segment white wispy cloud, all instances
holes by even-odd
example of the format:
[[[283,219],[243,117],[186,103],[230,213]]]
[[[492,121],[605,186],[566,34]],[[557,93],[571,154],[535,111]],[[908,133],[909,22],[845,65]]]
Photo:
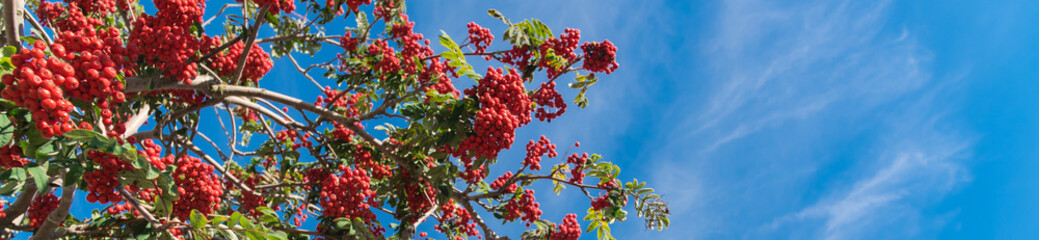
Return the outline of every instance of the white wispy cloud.
[[[681,110],[678,123],[661,121],[675,130],[658,138],[663,150],[650,155],[656,169],[665,169],[652,180],[661,192],[684,192],[669,196],[677,221],[685,223],[672,238],[817,238],[842,239],[884,236],[891,238],[918,236],[933,232],[946,215],[932,217],[920,211],[968,180],[969,174],[959,161],[969,155],[971,143],[962,133],[948,133],[957,127],[934,128],[942,123],[940,102],[932,99],[943,92],[942,81],[954,81],[958,78],[937,79],[930,69],[931,53],[916,41],[910,29],[890,22],[891,1],[799,1],[795,3],[754,0],[722,0],[708,41],[702,46],[709,77],[701,84],[706,96],[685,96],[671,106]]]

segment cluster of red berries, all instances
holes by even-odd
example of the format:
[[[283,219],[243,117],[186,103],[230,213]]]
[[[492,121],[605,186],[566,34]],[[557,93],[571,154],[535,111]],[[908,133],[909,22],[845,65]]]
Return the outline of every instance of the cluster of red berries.
[[[575,240],[579,239],[582,231],[580,226],[576,218],[576,214],[567,214],[564,218],[562,224],[556,225],[556,231],[552,232],[549,237],[550,240]]]
[[[93,103],[101,109],[101,115],[102,122],[110,131],[106,133],[110,138],[120,135],[125,131],[125,125],[117,122],[113,113],[116,106],[127,99],[123,92],[124,84],[118,80],[118,74],[128,62],[124,58],[126,51],[121,40],[119,30],[113,27],[107,29],[95,30],[91,28],[74,31],[61,31],[55,44],[51,46],[54,56],[64,59],[75,69],[75,77],[79,82],[78,87],[66,85],[67,92],[70,97]]]
[[[475,48],[475,53],[479,54],[483,54],[487,48],[493,42],[494,36],[488,28],[483,28],[474,22],[467,23],[469,43],[473,44]]]
[[[96,151],[87,151],[87,157],[98,167],[95,170],[84,173],[83,177],[87,184],[87,189],[89,193],[86,197],[88,202],[105,204],[110,203],[118,203],[124,201],[115,188],[120,184],[118,180],[119,171],[129,170],[133,168],[129,163],[113,155]]]
[[[446,222],[451,226],[458,227],[460,232],[468,236],[475,236],[479,235],[476,223],[473,222],[471,214],[465,209],[455,204],[453,199],[452,199],[442,206],[440,210],[443,213],[437,221]],[[445,231],[438,225],[433,228],[441,233]]]
[[[165,19],[144,15],[134,22],[134,28],[130,35],[127,46],[131,56],[142,59],[147,64],[163,70],[165,76],[178,80],[186,84],[190,84],[192,79],[197,76],[197,65],[189,60],[200,47],[200,43],[190,32],[189,28],[170,24]]]
[[[421,180],[412,181],[402,181],[401,195],[406,196],[407,207],[410,212],[425,212],[434,206],[437,191],[431,185],[426,182]],[[406,172],[403,168],[398,168],[398,172],[401,178],[406,180],[413,179],[411,175]]]
[[[526,222],[528,227],[530,223],[533,223],[539,219],[543,211],[539,209],[540,203],[535,202],[534,191],[531,189],[526,189],[520,198],[513,198],[504,204],[504,211],[505,209],[504,219],[508,221],[512,221],[518,218],[522,221]]]
[[[7,86],[2,92],[0,96],[28,109],[32,114],[33,121],[38,129],[45,138],[49,138],[55,135],[60,135],[75,128],[68,113],[73,110],[73,105],[66,98],[61,86],[70,87],[77,87],[79,83],[75,78],[73,67],[55,57],[45,58],[46,45],[42,41],[38,41],[33,45],[33,49],[21,49],[19,53],[11,57],[11,61],[15,67],[13,74],[4,75],[1,82]]]
[[[559,38],[550,38],[540,45],[540,50],[541,58],[538,64],[539,67],[545,68],[549,79],[554,79],[556,78],[565,71],[565,65],[575,60],[578,56],[573,52],[577,49],[580,38],[580,31],[576,29],[567,28],[563,34],[561,34]],[[549,49],[553,52],[555,56],[561,57],[565,61],[559,66],[553,66],[552,59],[548,57]]]
[[[497,190],[501,188],[513,177],[513,173],[510,171],[503,175],[498,178],[490,184],[490,188],[493,190]],[[518,187],[515,183],[514,183],[505,188],[506,193],[507,192],[515,192]]]
[[[287,14],[295,10],[294,0],[253,0],[253,2],[261,6],[271,5],[271,13],[277,14],[279,10]],[[234,0],[240,3],[243,1],[241,0]]]
[[[591,205],[594,210],[600,210],[604,208],[608,207],[612,205],[610,199],[619,199],[620,201],[619,207],[627,206],[626,205],[628,198],[616,190],[619,188],[619,181],[615,180],[598,183],[597,187],[607,190],[604,194],[592,201]]]
[[[36,196],[33,202],[31,203],[27,213],[27,217],[31,228],[37,228],[41,226],[52,211],[57,208],[60,200],[57,196],[52,193],[48,193],[46,194]]]
[[[76,6],[80,8],[85,12],[95,13],[110,13],[114,11],[116,6],[116,0],[63,0],[73,6]]]
[[[106,211],[110,214],[115,215],[121,212],[126,211],[133,210],[134,215],[139,215],[139,212],[138,212],[130,205],[126,203],[122,203],[120,204],[114,204],[110,206]]]
[[[474,96],[479,100],[480,108],[475,117],[473,130],[475,134],[462,141],[456,149],[451,149],[448,145],[448,150],[452,155],[461,159],[466,168],[461,176],[471,183],[476,182],[486,176],[483,172],[484,166],[473,166],[473,157],[488,158],[496,158],[501,150],[510,148],[514,141],[515,129],[530,122],[531,101],[524,88],[523,81],[516,69],[510,69],[509,74],[504,75],[501,69],[488,68],[488,72],[475,88],[465,90],[465,95]]]
[[[376,5],[373,10],[373,14],[374,16],[387,22],[390,22],[392,17],[396,14],[400,13],[399,9],[397,9],[395,5],[395,1],[381,1]],[[346,0],[349,1],[364,1],[368,2],[370,0]],[[357,9],[352,9],[352,11],[357,12]]]
[[[264,214],[255,208],[262,206],[266,206],[263,196],[258,195],[248,191],[241,191],[241,197],[239,200],[239,204],[238,211],[245,213],[251,216],[260,216]],[[251,189],[256,190],[255,186],[259,183],[260,177],[254,174],[250,174],[252,175],[242,180],[244,181],[242,183]],[[230,184],[233,186],[233,183]]]
[[[37,10],[37,15],[41,17],[42,25],[55,28],[55,31],[77,31],[83,29],[92,28],[104,24],[101,19],[89,17],[84,14],[77,5],[71,5],[67,6],[60,3],[52,2],[41,2]]]
[[[500,60],[502,63],[509,64],[521,69],[525,69],[529,66],[529,62],[533,55],[527,46],[514,46],[511,50],[503,52]]]
[[[160,157],[160,155],[162,150],[160,145],[154,143],[151,139],[147,139],[140,142],[143,149],[140,153],[155,167],[161,170],[165,169],[166,166],[173,164],[174,158],[172,155],[164,157]],[[128,190],[137,192],[139,199],[146,201],[153,201],[162,191],[158,188],[150,188],[142,189],[133,185],[127,186]]]
[[[549,121],[565,113],[567,105],[561,95],[555,89],[556,85],[554,81],[549,81],[542,84],[540,89],[536,91],[533,97],[538,107],[535,117],[541,121]],[[547,109],[555,107],[556,111],[550,113]]]
[[[6,216],[6,215],[2,210],[5,206],[6,205],[2,202],[0,202],[0,218],[5,218]]]
[[[205,0],[154,0],[154,4],[157,10],[156,17],[171,25],[188,27],[194,24],[202,22],[205,8]]]
[[[464,159],[472,156],[490,158],[495,158],[501,150],[509,148],[514,140],[515,129],[530,122],[531,101],[527,94],[519,73],[514,69],[510,69],[509,74],[504,75],[501,69],[489,68],[486,75],[474,89],[466,89],[465,94],[479,99],[480,109],[476,114],[474,121],[474,135],[463,141],[453,155]]]
[[[351,117],[359,115],[359,110],[357,104],[366,94],[360,93],[351,93],[333,89],[327,85],[323,91],[324,96],[318,96],[314,105],[318,106],[322,106],[338,112],[344,116]],[[366,105],[370,106],[370,103]]]
[[[548,158],[553,158],[557,156],[556,145],[551,143],[543,134],[538,141],[530,140],[526,146],[526,157],[524,158],[523,165],[528,167],[532,170],[540,170],[541,166],[540,165],[541,157],[547,154]]]
[[[310,132],[305,133],[301,138],[296,131],[288,130],[283,130],[276,133],[275,139],[283,143],[292,143],[291,148],[295,151],[301,147],[306,147],[308,148],[312,146],[312,142],[308,140],[311,136]]]
[[[371,180],[367,175],[366,171],[362,169],[351,169],[344,165],[339,167],[342,174],[338,176],[333,175],[329,175],[321,181],[320,202],[322,209],[322,215],[332,218],[338,218],[342,217],[350,219],[357,218],[361,218],[364,222],[369,223],[374,220],[376,216],[370,209],[373,206],[379,206],[374,197],[375,192],[369,188]]]
[[[130,54],[134,59],[143,59],[145,63],[163,71],[165,76],[178,80],[186,84],[190,84],[192,79],[198,75],[197,66],[191,59],[201,47],[201,41],[192,34],[190,29],[194,25],[202,22],[202,16],[204,12],[204,0],[156,0],[155,5],[158,10],[155,16],[144,14],[134,22],[134,27],[129,36],[127,47]]]
[[[375,62],[373,62],[373,70],[384,73],[385,74],[380,75],[385,77],[388,73],[393,73],[399,71],[401,68],[401,62],[396,55],[395,49],[389,46],[385,40],[376,40],[371,44],[367,48],[369,56],[372,56]]]
[[[188,156],[184,156],[179,158],[176,162],[177,168],[174,172],[173,176],[178,192],[178,199],[174,202],[173,211],[173,215],[181,219],[188,219],[191,210],[196,210],[205,215],[213,213],[219,205],[223,191],[218,176],[213,173],[213,166],[202,162],[199,158]]]
[[[346,0],[345,3],[350,10],[350,11],[355,13],[359,11],[359,7],[364,4],[371,4],[373,0]],[[333,3],[330,3],[326,5],[333,5]]]
[[[374,179],[385,179],[392,176],[392,170],[390,165],[381,164],[375,161],[371,153],[365,149],[362,145],[355,145],[355,150],[353,154],[355,163],[358,168],[363,169],[368,169],[368,171]]]
[[[137,3],[138,0],[116,0],[117,7],[121,10],[129,10],[132,5],[136,3]]]
[[[346,50],[349,51],[355,51],[360,43],[358,42],[361,41],[357,38],[352,37],[352,32],[348,31],[339,39],[340,41],[340,46]]]
[[[409,17],[405,14],[401,14],[401,18],[404,23],[394,24],[391,29],[391,36],[398,39],[399,44],[401,48],[401,62],[402,70],[408,74],[414,74],[419,70],[416,61],[433,55],[434,51],[430,47],[430,41],[424,38],[423,34],[413,32],[414,22],[408,21]]]
[[[253,110],[245,107],[240,107],[235,110],[237,114],[237,116],[241,118],[244,124],[245,123],[254,122],[258,122],[259,118]]]
[[[273,67],[273,62],[269,54],[261,47],[254,42],[246,58],[245,65],[242,72],[241,79],[246,80],[255,84]],[[238,63],[244,49],[245,44],[239,41],[227,48],[225,53],[217,53],[210,58],[210,64],[217,73],[224,76],[234,76]],[[203,43],[202,52],[209,52],[214,47],[222,45],[222,42],[217,38],[204,37]],[[238,81],[233,79],[231,81]]]
[[[580,47],[585,54],[583,68],[593,72],[604,72],[610,74],[620,66],[616,61],[616,54],[617,48],[608,39],[600,43],[596,42],[587,42]]]
[[[460,93],[454,86],[451,79],[448,74],[450,72],[454,72],[455,68],[448,65],[448,60],[444,58],[442,62],[439,57],[433,57],[419,76],[419,83],[424,86],[428,84],[431,80],[437,82],[422,91],[427,92],[432,89],[441,94],[450,94],[455,98],[460,97]],[[429,99],[431,96],[426,96],[427,104]]]
[[[29,162],[26,159],[22,157],[22,148],[17,144],[14,144],[6,146],[0,147],[0,168],[7,169],[20,167]]]
[[[567,162],[575,165],[571,172],[572,177],[569,182],[576,184],[580,184],[584,182],[583,181],[585,175],[584,171],[584,167],[587,162],[589,157],[587,153],[583,153],[580,157],[575,153],[568,157]]]

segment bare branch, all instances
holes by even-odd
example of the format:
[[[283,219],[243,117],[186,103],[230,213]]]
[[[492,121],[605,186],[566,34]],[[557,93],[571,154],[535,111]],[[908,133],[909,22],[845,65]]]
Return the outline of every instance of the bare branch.
[[[48,240],[57,237],[54,230],[65,220],[69,213],[70,207],[73,201],[78,181],[74,181],[62,187],[62,195],[58,207],[50,212],[43,223],[32,237],[33,240]],[[64,176],[68,170],[62,168],[62,172],[60,175]]]
[[[17,48],[21,48],[21,42],[20,38],[23,24],[23,18],[22,13],[24,8],[25,2],[24,0],[3,0],[3,20],[5,32],[5,36],[4,36],[7,46],[14,46]]]
[[[264,16],[267,12],[271,5],[264,5],[258,12],[255,18],[254,23],[251,27],[246,30],[249,31],[249,35],[245,41],[244,49],[243,49],[242,53],[237,62],[237,67],[234,76],[231,78],[233,82],[241,81],[241,77],[244,70],[247,58],[250,51],[258,33],[259,33],[259,27],[267,20]]]

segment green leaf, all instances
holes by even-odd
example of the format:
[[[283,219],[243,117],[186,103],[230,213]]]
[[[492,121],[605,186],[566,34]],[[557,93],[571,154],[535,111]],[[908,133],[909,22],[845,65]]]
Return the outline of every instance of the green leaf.
[[[33,176],[38,191],[43,192],[47,188],[47,184],[49,177],[46,173],[46,169],[43,166],[37,165],[27,168],[28,172]]]
[[[355,20],[357,24],[357,28],[359,33],[365,29],[367,29],[369,24],[367,17],[364,11],[359,11],[355,16]],[[361,35],[356,37],[363,39]]]
[[[224,216],[219,215],[214,215],[212,220],[211,218],[211,223],[214,225],[218,225],[228,220],[228,218]]]
[[[6,57],[10,57],[17,53],[17,48],[13,46],[5,46],[7,47],[3,47],[2,52],[3,56]]]
[[[17,181],[19,182],[10,182],[1,186],[0,187],[0,195],[6,196],[10,196],[12,194],[23,185],[21,181]]]
[[[438,42],[443,46],[451,51],[461,53],[461,51],[459,45],[454,41],[453,41],[447,33],[443,31],[440,32],[442,33],[439,37],[440,41]]]
[[[267,235],[268,238],[271,239],[283,240],[288,238],[288,237],[287,233],[280,231],[272,231],[274,232],[269,232]]]
[[[90,140],[97,136],[98,136],[98,134],[92,131],[83,129],[75,129],[65,133],[64,136],[69,138],[73,140],[82,141]]]
[[[512,24],[511,22],[504,17],[505,16],[495,9],[489,9],[488,12],[489,15],[497,19],[501,20],[507,25],[511,26]]]
[[[205,218],[201,213],[196,210],[193,209],[190,213],[189,217],[191,224],[191,226],[197,229],[201,229],[205,226],[208,225],[208,219]]]
[[[10,120],[7,116],[0,116],[0,145],[6,145],[10,144],[13,139],[15,128],[16,127]]]

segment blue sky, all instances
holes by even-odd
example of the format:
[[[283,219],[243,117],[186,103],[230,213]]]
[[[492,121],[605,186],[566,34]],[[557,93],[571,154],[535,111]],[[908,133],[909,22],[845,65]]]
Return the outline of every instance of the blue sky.
[[[543,134],[562,146],[581,140],[581,151],[595,152],[624,167],[624,177],[649,181],[671,205],[672,228],[663,232],[643,230],[641,219],[632,219],[613,228],[618,239],[935,239],[1039,239],[1039,229],[1030,224],[1039,220],[1039,184],[1033,176],[1039,176],[1039,124],[1039,84],[1034,83],[1039,76],[1039,28],[1034,27],[1039,1],[847,1],[767,1],[763,0],[655,1],[586,0],[582,1],[410,1],[408,11],[418,30],[433,38],[443,29],[457,39],[464,39],[466,22],[474,21],[499,33],[505,28],[486,14],[487,9],[496,8],[512,19],[539,18],[559,33],[566,27],[581,29],[583,41],[609,40],[617,45],[621,68],[595,85],[588,96],[592,104],[584,110],[572,109],[551,124],[535,123],[520,131],[517,143]],[[310,99],[316,90],[292,69],[287,59],[280,59],[260,85]],[[568,212],[584,212],[589,200],[572,191],[557,197],[545,187],[538,194],[546,219],[558,221]],[[502,165],[519,164],[523,156],[522,145],[504,153]],[[514,235],[523,230],[515,226],[495,226],[499,230]],[[213,14],[220,6],[210,2],[207,13]],[[218,142],[222,136],[210,134]]]
[[[1032,1],[793,1],[731,0],[719,1],[472,1],[412,1],[408,9],[419,30],[433,36],[440,28],[459,36],[469,20],[502,31],[483,11],[494,7],[513,19],[539,18],[558,31],[565,27],[581,28],[583,40],[609,39],[619,47],[620,69],[592,88],[590,108],[571,112],[551,124],[535,124],[521,132],[519,139],[545,134],[555,142],[582,141],[582,151],[598,152],[626,168],[623,175],[650,181],[671,204],[673,228],[665,232],[643,231],[639,220],[632,220],[613,230],[620,239],[747,239],[824,238],[828,239],[1037,238],[1039,233],[1030,223],[1039,220],[1039,210],[1033,202],[1037,195],[1037,125],[1032,123],[1039,117],[1037,73],[1039,28],[1032,27],[1039,3]],[[553,198],[549,192],[538,196],[550,219],[561,218],[566,209],[582,209],[588,202],[577,195]]]

